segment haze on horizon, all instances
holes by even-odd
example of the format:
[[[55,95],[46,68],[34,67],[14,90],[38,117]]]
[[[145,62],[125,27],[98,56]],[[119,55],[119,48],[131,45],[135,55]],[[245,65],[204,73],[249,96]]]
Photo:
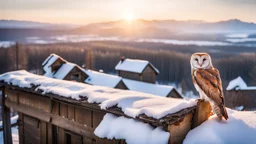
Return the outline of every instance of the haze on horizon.
[[[94,22],[110,21],[124,19],[131,20],[136,19],[159,20],[169,19],[182,20],[202,20],[211,22],[216,21],[232,19],[238,19],[250,22],[256,22],[256,18],[254,14],[256,13],[256,0],[186,0],[142,0],[138,1],[134,0],[95,0],[91,1],[87,0],[37,0],[9,0],[7,1],[0,1],[0,19],[24,20],[33,21],[53,23],[87,24]]]

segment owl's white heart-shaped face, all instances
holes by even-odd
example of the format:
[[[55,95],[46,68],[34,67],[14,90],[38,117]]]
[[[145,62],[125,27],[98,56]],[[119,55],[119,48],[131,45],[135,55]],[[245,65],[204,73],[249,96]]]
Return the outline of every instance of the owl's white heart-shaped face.
[[[212,66],[211,59],[210,55],[206,53],[195,53],[191,56],[190,65],[191,63],[191,68],[196,69],[206,69],[211,67]]]

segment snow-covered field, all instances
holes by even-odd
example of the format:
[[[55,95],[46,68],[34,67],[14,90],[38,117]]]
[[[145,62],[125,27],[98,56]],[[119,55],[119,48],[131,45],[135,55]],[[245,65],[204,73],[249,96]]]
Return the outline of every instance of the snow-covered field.
[[[13,41],[0,41],[0,48],[7,48],[15,44],[15,42]]]
[[[208,46],[227,46],[234,45],[251,46],[256,46],[253,44],[240,44],[243,42],[256,42],[256,38],[247,38],[249,34],[228,34],[224,40],[220,41],[216,41],[196,40],[188,40],[168,39],[164,39],[144,38],[135,39],[133,38],[128,38],[116,36],[111,36],[105,37],[94,35],[65,35],[53,36],[48,38],[40,37],[27,37],[26,39],[27,43],[41,44],[62,43],[70,43],[94,41],[111,41],[132,42],[139,42],[137,43],[146,42],[161,43],[179,45],[187,45]]]

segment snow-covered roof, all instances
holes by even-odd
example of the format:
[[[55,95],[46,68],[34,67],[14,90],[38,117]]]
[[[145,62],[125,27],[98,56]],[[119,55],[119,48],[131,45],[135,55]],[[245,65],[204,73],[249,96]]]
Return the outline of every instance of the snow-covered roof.
[[[228,90],[235,90],[233,89],[238,90],[256,90],[256,86],[247,86],[247,85],[241,77],[240,76],[235,79],[229,82],[229,83],[226,89],[226,90],[230,91]]]
[[[186,108],[194,107],[197,103],[193,100],[189,100],[170,98],[166,98],[144,93],[137,92],[133,91],[122,90],[105,87],[99,86],[92,86],[87,84],[74,82],[70,81],[65,81],[32,74],[24,70],[10,72],[0,75],[0,81],[4,82],[10,85],[16,86],[22,88],[28,88],[39,93],[46,94],[54,94],[57,96],[69,98],[75,100],[80,100],[84,98],[82,97],[87,97],[87,102],[92,103],[99,103],[101,108],[102,109],[106,109],[111,107],[116,106],[120,108],[124,114],[130,117],[136,117],[141,114],[145,114],[146,116],[154,118],[159,119],[169,114],[172,114]],[[38,87],[36,89],[32,89],[34,85]]]
[[[58,69],[56,73],[54,73],[53,78],[62,79],[64,79],[67,75],[76,65],[72,63],[64,63],[66,64],[62,64],[60,68]]]
[[[160,96],[166,97],[174,88],[172,86],[168,86],[155,84],[148,83],[134,80],[126,79],[123,78],[123,81],[125,85],[126,85],[129,90],[137,91],[140,92],[147,93]]]
[[[53,64],[58,58],[62,58],[61,57],[55,54],[50,54],[50,56],[48,56],[42,64],[43,67],[47,65],[46,64],[49,66]]]
[[[44,70],[45,70],[45,72],[44,76],[58,79],[64,79],[74,67],[76,67],[82,71],[86,73],[84,69],[77,65],[78,64],[71,63],[67,61],[61,57],[55,54],[51,54],[43,63],[42,65]],[[51,66],[56,60],[60,59],[65,63],[61,65],[61,66],[56,72],[52,72],[51,67]]]
[[[51,67],[51,66],[56,60],[61,59],[64,61],[66,61],[59,56],[55,54],[51,54],[51,55],[46,58],[46,59],[42,64],[43,68],[45,72],[44,76],[51,77],[53,77],[54,72],[53,74]]]
[[[155,68],[149,61],[134,59],[129,59],[125,58],[127,59],[122,60],[124,61],[120,60],[119,62],[116,66],[115,69],[118,70],[126,71],[131,72],[138,73],[142,73],[147,66],[150,65],[158,75],[159,73],[158,69]]]
[[[215,144],[238,144],[255,143],[256,141],[256,111],[244,112],[246,111],[237,111],[229,109],[228,110],[227,108],[229,117],[228,121],[222,122],[220,122],[216,116],[212,116],[206,121],[199,126],[191,130],[187,135],[184,141],[182,142],[185,144],[210,144],[208,143]]]
[[[85,70],[85,71],[89,77],[85,80],[85,84],[86,83],[93,85],[104,86],[108,87],[115,88],[122,79],[121,77],[113,75],[103,73],[91,70]]]

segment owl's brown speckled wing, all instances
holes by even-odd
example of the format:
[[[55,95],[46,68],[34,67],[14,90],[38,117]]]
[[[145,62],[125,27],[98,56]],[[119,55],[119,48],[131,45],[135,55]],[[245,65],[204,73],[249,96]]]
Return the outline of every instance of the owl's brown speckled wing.
[[[222,83],[220,77],[219,71],[218,70],[214,68],[209,68],[211,69],[202,69],[196,70],[194,71],[194,75],[192,75],[193,79],[193,82],[197,84],[200,89],[205,93],[207,97],[214,101],[214,105],[212,107],[213,111],[216,113],[220,120],[221,118],[222,120],[222,115],[226,120],[228,119],[228,115],[226,109],[224,105],[224,100],[222,87]]]
[[[218,70],[214,68],[209,68],[211,69],[200,69],[196,70],[196,72],[194,76],[194,80],[195,82],[206,95],[216,103],[219,105],[223,105],[224,104],[224,100],[222,88],[222,83],[220,77],[219,71]]]

